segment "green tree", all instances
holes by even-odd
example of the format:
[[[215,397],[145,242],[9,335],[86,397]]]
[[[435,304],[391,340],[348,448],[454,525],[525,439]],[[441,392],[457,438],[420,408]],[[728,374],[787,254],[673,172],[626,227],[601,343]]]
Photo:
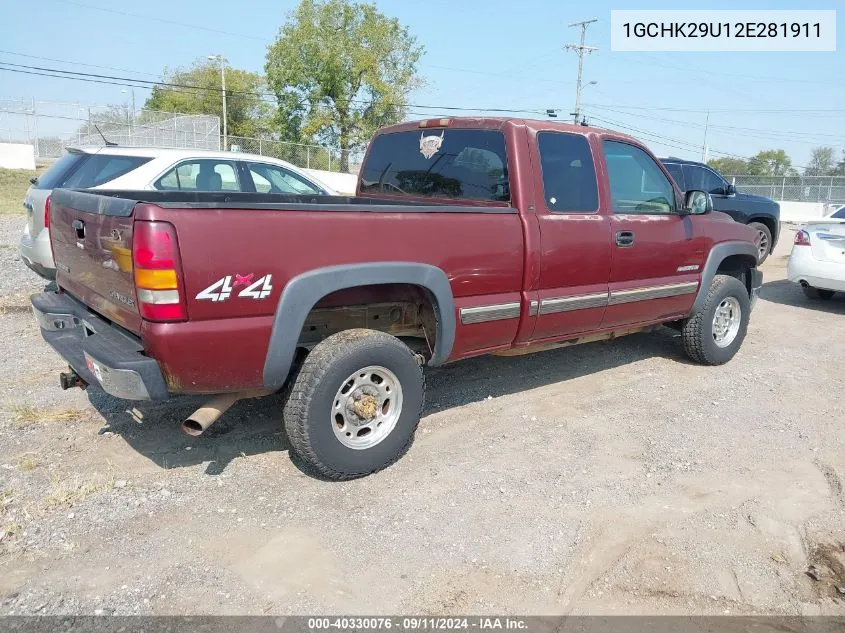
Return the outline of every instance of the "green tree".
[[[268,84],[277,97],[279,127],[282,137],[307,139],[341,147],[341,171],[348,171],[349,150],[363,146],[377,128],[401,121],[405,114],[405,101],[412,90],[422,85],[416,66],[423,52],[416,39],[397,19],[382,15],[373,4],[357,3],[347,0],[303,0],[282,27],[276,40],[268,49],[265,68]]]
[[[194,86],[198,89],[170,86],[156,86],[144,106],[148,109],[183,113],[217,115],[222,120],[221,72],[217,61],[200,59],[187,69],[164,70],[163,82],[183,86]],[[254,137],[266,135],[270,131],[272,122],[272,107],[264,98],[262,93],[266,88],[263,78],[257,73],[226,67],[225,72],[228,135]]]
[[[723,175],[743,175],[748,173],[748,162],[744,159],[732,157],[721,157],[723,158],[710,159],[707,164]]]
[[[777,176],[788,176],[793,175],[797,172],[791,167],[791,160],[783,149],[776,150],[762,150],[748,161],[748,173],[752,175]]]
[[[813,148],[811,158],[809,165],[805,168],[804,175],[809,176],[822,176],[831,175],[836,168],[835,157],[835,151],[833,147],[825,146]]]

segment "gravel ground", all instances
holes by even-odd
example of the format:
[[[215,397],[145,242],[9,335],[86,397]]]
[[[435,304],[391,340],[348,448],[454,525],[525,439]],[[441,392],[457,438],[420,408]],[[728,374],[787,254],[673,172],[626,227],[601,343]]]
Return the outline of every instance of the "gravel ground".
[[[430,371],[427,410],[410,453],[387,471],[354,482],[332,483],[312,478],[290,454],[280,423],[280,398],[240,402],[202,438],[186,437],[176,424],[199,402],[189,398],[166,405],[126,403],[94,390],[61,392],[57,385],[62,362],[42,341],[27,307],[26,295],[45,286],[17,260],[15,249],[21,218],[0,217],[0,364],[0,614],[284,614],[288,613],[801,614],[845,614],[845,602],[836,587],[845,583],[845,410],[845,297],[813,304],[784,279],[790,233],[764,268],[766,283],[740,354],[725,367],[707,368],[687,363],[675,332],[666,330],[518,358],[481,358]]]

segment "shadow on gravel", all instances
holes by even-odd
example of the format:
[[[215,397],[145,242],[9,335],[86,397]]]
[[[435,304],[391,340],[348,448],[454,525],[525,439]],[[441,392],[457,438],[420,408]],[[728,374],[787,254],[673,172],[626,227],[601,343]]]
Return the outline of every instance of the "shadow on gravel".
[[[837,293],[830,299],[811,299],[806,297],[798,284],[784,280],[777,280],[763,284],[760,297],[764,300],[779,304],[815,310],[828,313],[845,315],[845,293]]]
[[[290,449],[282,425],[283,396],[279,394],[237,403],[200,437],[191,437],[181,432],[180,423],[205,401],[203,397],[181,397],[164,403],[132,402],[116,399],[95,388],[88,390],[89,401],[108,422],[102,432],[112,432],[121,436],[133,449],[164,469],[189,467],[207,463],[206,474],[215,475],[222,473],[235,458]],[[426,403],[423,416],[485,399],[489,396],[498,397],[565,381],[652,357],[664,357],[677,362],[688,363],[676,332],[666,327],[653,332],[627,336],[614,341],[587,344],[516,357],[482,356],[443,367],[426,370]],[[308,476],[322,478],[292,452],[291,460],[298,469]]]

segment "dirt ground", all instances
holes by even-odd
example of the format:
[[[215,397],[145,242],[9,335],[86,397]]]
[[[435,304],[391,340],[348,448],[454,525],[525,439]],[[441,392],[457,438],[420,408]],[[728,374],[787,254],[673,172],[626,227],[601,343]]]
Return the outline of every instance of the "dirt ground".
[[[44,285],[17,260],[15,249],[21,219],[0,217],[0,554],[0,614],[399,614],[658,614],[845,614],[845,598],[837,589],[845,580],[845,296],[813,303],[783,277],[792,236],[787,230],[775,255],[764,265],[765,285],[742,350],[728,366],[709,368],[688,363],[676,334],[670,329],[519,358],[481,358],[426,372],[429,386],[426,413],[410,452],[389,470],[357,481],[333,484],[310,476],[289,452],[280,422],[280,398],[241,402],[202,438],[183,436],[177,424],[199,401],[188,399],[164,405],[122,403],[95,390],[62,392],[57,385],[62,362],[41,339],[25,298]]]

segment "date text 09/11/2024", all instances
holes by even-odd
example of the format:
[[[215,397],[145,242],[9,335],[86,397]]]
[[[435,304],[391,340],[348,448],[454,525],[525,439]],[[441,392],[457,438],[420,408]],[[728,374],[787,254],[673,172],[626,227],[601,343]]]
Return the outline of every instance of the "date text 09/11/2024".
[[[732,38],[756,38],[821,37],[821,23],[790,23],[740,22],[736,23],[726,22],[674,22],[662,23],[652,22],[648,23],[640,22],[632,23],[628,22],[623,24],[625,31],[625,37],[648,38]]]
[[[309,618],[307,624],[308,630],[312,631],[333,630],[387,630],[394,629],[406,631],[430,630],[522,630],[528,627],[524,619],[508,617],[418,617],[347,617],[325,618]]]

